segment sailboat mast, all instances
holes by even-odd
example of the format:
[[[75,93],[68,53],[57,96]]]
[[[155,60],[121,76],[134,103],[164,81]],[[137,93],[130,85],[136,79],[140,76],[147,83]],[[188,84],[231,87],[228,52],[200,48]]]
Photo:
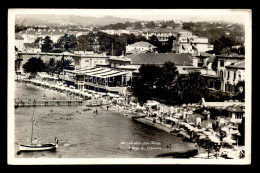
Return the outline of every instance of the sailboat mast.
[[[34,109],[33,111],[32,123],[32,127],[31,138],[31,143],[32,145],[33,137],[33,131],[34,117]]]

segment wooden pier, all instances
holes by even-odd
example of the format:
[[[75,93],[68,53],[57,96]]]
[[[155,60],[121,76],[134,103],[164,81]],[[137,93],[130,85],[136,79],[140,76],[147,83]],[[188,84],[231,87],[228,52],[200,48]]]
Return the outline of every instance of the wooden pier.
[[[17,108],[18,107],[22,107],[39,106],[82,106],[83,102],[84,101],[76,100],[34,100],[29,102],[27,101],[20,101],[15,103],[15,107]]]

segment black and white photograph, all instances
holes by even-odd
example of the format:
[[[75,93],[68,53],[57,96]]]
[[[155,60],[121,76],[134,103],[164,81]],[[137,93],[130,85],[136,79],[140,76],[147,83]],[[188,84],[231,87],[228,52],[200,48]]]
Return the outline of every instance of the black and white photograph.
[[[14,165],[89,164],[233,164],[246,165],[251,163],[251,111],[252,11],[248,9],[56,9],[11,9],[8,12],[8,141],[8,164]]]

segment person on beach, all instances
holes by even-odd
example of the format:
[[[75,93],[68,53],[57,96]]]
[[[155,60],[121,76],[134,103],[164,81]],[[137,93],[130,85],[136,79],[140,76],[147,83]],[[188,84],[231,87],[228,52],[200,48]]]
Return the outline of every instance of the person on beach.
[[[109,107],[110,106],[107,106],[107,111]]]
[[[96,114],[98,114],[98,110],[96,108]]]

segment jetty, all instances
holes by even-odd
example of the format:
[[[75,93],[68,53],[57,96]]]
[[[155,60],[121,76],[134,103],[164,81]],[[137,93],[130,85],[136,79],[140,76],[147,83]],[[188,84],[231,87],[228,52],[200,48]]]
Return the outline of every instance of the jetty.
[[[39,106],[82,106],[83,102],[84,101],[78,100],[36,100],[28,102],[29,101],[21,101],[23,100],[20,101],[15,103],[15,105],[16,109],[18,107],[22,107]]]

